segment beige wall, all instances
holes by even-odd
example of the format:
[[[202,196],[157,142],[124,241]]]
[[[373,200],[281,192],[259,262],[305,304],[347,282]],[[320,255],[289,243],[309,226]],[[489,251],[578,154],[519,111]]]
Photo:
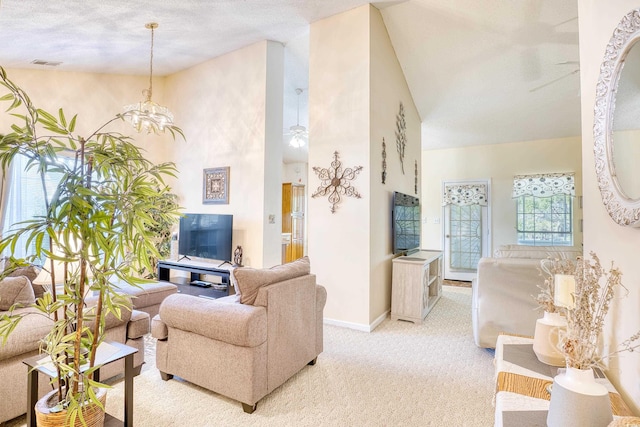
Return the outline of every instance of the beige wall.
[[[233,246],[243,246],[244,264],[257,268],[279,264],[281,251],[281,197],[282,157],[280,144],[282,136],[282,90],[283,68],[282,45],[264,41],[229,53],[168,77],[166,102],[175,112],[175,120],[185,132],[188,143],[173,145],[168,157],[177,164],[181,174],[174,187],[186,212],[234,214]],[[229,205],[206,205],[202,203],[202,189],[203,169],[230,166]],[[275,215],[275,223],[269,223],[268,214]],[[267,91],[267,83],[275,85],[275,89]]]
[[[234,215],[233,245],[243,245],[244,263],[254,267],[271,266],[281,263],[282,102],[283,90],[283,46],[278,43],[264,41],[210,61],[166,78],[154,78],[153,100],[168,107],[174,113],[175,123],[183,129],[187,140],[172,140],[169,135],[139,134],[127,123],[116,121],[110,129],[131,135],[144,149],[152,162],[175,161],[180,175],[170,183],[186,212],[214,213],[229,213]],[[65,72],[53,70],[7,70],[10,78],[25,89],[36,106],[54,113],[62,106],[69,118],[78,112],[78,133],[89,132],[123,110],[123,106],[142,100],[141,91],[148,86],[148,77]],[[230,205],[202,205],[202,169],[230,165]],[[0,131],[8,129],[10,121],[3,119],[0,123]],[[269,214],[276,216],[273,224],[269,222]]]
[[[327,196],[308,199],[308,249],[312,269],[317,275],[317,281],[327,288],[328,297],[324,312],[324,318],[338,320],[346,324],[369,325],[369,293],[370,273],[369,268],[370,228],[369,205],[370,199],[368,157],[370,136],[369,132],[369,107],[370,103],[369,80],[369,6],[358,8],[311,24],[309,50],[309,163],[311,167],[330,168],[335,150],[339,153],[339,159],[345,168],[367,167],[352,183],[363,199],[344,196],[335,213],[331,214]],[[309,184],[312,193],[321,182],[310,167]]]
[[[143,100],[141,91],[148,87],[148,77],[70,72],[64,72],[53,69],[41,70],[7,69],[8,78],[25,90],[34,105],[55,115],[59,108],[63,108],[68,121],[74,114],[78,114],[76,130],[77,134],[87,136],[116,115],[123,112],[123,106]],[[146,149],[150,160],[157,162],[166,159],[165,152],[174,142],[168,135],[157,136],[137,133],[131,125],[117,119],[107,130],[120,132],[133,138],[141,146]],[[164,78],[154,79],[154,101],[163,104]],[[14,121],[9,115],[3,115],[0,121],[0,132],[6,132]],[[2,103],[0,109],[4,112],[9,103]],[[0,87],[0,94],[4,95],[7,91]],[[18,109],[19,114],[24,114],[24,109]]]
[[[420,136],[418,116],[379,13],[374,7],[365,6],[313,23],[310,32],[310,78],[309,101],[310,132],[309,165],[325,168],[330,166],[334,151],[338,151],[344,168],[363,166],[363,170],[352,183],[363,198],[344,197],[333,215],[326,196],[309,199],[309,253],[318,281],[326,287],[329,295],[324,317],[341,325],[369,331],[383,319],[390,307],[391,261],[390,222],[391,192],[396,190],[413,194],[415,160],[420,161]],[[405,106],[409,141],[405,158],[406,175],[402,175],[395,145],[396,116],[401,101]],[[387,143],[387,185],[381,185],[382,137]],[[311,169],[309,179],[310,192],[314,192],[320,181]]]
[[[489,196],[491,221],[490,228],[492,243],[491,254],[499,245],[517,243],[517,234],[515,228],[515,203],[512,198],[513,175],[561,172],[576,172],[576,195],[581,196],[581,141],[579,137],[569,138],[500,144],[495,144],[461,148],[437,150],[426,150],[422,152],[423,174],[422,179],[422,210],[423,220],[422,237],[423,247],[430,249],[443,249],[443,229],[444,223],[442,203],[442,181],[489,179],[491,183],[491,192]],[[582,239],[580,228],[581,211],[578,197],[574,201],[574,246],[580,246]]]
[[[396,191],[416,196],[420,194],[421,181],[419,175],[417,193],[415,189],[415,165],[417,160],[418,171],[421,171],[421,150],[420,119],[380,13],[377,9],[371,7],[370,24],[371,39],[370,48],[371,64],[370,81],[371,103],[370,129],[369,170],[371,177],[371,197],[369,205],[371,219],[370,228],[370,324],[376,322],[389,311],[391,303],[392,252],[391,213],[392,193]],[[401,101],[403,103],[407,128],[407,144],[405,150],[403,175],[395,141],[396,119]],[[386,184],[381,184],[382,162],[382,141],[383,137],[386,145]]]
[[[579,0],[580,62],[583,142],[582,146],[583,166],[584,218],[585,223],[584,242],[585,253],[592,251],[598,254],[605,266],[613,261],[623,274],[622,281],[629,291],[625,298],[616,298],[612,302],[605,326],[605,342],[610,350],[614,350],[618,344],[640,330],[640,317],[637,312],[640,305],[640,265],[638,261],[638,249],[640,245],[640,229],[621,227],[612,221],[603,206],[595,175],[593,148],[593,116],[596,84],[603,55],[606,46],[621,18],[631,10],[639,6],[638,2],[633,0],[610,0],[606,2],[590,0]],[[640,352],[622,354],[609,361],[608,375],[637,414],[640,414]]]

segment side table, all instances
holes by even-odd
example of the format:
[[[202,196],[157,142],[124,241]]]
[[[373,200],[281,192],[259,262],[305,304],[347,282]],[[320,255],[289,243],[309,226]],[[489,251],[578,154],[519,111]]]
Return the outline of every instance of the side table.
[[[533,338],[508,335],[500,335],[497,340],[495,352],[496,385],[495,404],[495,427],[523,427],[546,426],[546,419],[549,407],[550,397],[547,386],[553,383],[553,379],[558,372],[559,368],[544,364],[538,360],[533,351]],[[624,402],[619,394],[603,373],[596,368],[595,373],[597,382],[603,384],[609,391],[614,419],[624,416],[632,416],[633,414]]]
[[[98,348],[96,356],[96,365],[106,365],[121,359],[125,358],[124,413],[124,423],[112,417],[108,414],[105,414],[105,426],[125,425],[124,427],[133,427],[133,383],[134,371],[133,367],[134,359],[134,355],[138,349],[116,342],[103,342]],[[37,355],[22,361],[29,367],[28,377],[27,398],[27,427],[36,427],[35,404],[38,399],[38,371],[54,379],[58,375],[52,368],[52,362],[46,363],[48,356]],[[99,382],[99,369],[94,372],[94,379]],[[83,371],[89,368],[86,366]]]

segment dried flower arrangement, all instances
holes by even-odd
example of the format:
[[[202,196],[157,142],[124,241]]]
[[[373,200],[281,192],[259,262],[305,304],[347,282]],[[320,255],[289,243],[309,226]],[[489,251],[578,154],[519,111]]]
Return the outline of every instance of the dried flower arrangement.
[[[622,273],[612,265],[608,272],[603,268],[597,255],[591,251],[591,262],[579,257],[575,273],[576,283],[574,297],[574,309],[559,308],[566,315],[568,324],[566,334],[561,340],[561,350],[565,356],[567,362],[567,366],[579,369],[586,369],[594,367],[603,367],[603,360],[623,351],[633,351],[640,348],[640,331],[622,343],[617,351],[604,356],[599,354],[598,342],[611,301],[617,288],[627,289],[621,283]]]
[[[575,261],[570,259],[548,258],[541,261],[541,274],[546,273],[545,279],[542,285],[538,285],[540,292],[535,298],[539,305],[548,313],[556,313],[560,312],[560,307],[556,307],[554,298],[555,294],[554,277],[558,274],[574,274],[576,267]]]

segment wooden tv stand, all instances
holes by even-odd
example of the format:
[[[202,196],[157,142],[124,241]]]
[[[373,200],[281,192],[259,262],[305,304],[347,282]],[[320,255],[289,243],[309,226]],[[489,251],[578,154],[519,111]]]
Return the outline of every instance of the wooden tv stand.
[[[211,262],[183,259],[179,261],[163,260],[158,262],[158,280],[163,281],[168,281],[178,286],[178,292],[193,295],[213,298],[217,298],[229,295],[231,286],[230,277],[231,272],[235,267],[229,264],[220,265],[220,262],[211,261]],[[221,277],[221,283],[226,285],[226,290],[217,290],[212,287],[203,287],[191,285],[191,282],[201,280],[201,275],[212,275]],[[189,272],[189,278],[174,278],[172,282],[170,275],[170,270],[180,270]]]
[[[442,284],[443,276],[442,259],[443,253],[439,251],[420,250],[410,255],[398,257],[392,260],[392,283],[391,320],[403,320],[421,324],[429,312],[440,298],[442,293]]]

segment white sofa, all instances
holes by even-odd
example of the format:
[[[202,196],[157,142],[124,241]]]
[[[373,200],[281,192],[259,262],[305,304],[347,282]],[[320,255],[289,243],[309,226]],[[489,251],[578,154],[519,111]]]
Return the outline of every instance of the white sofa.
[[[498,248],[492,258],[481,258],[478,264],[477,275],[472,284],[472,320],[474,340],[479,347],[494,348],[498,335],[502,332],[522,335],[533,336],[536,321],[542,314],[535,299],[539,291],[538,285],[542,284],[544,280],[540,266],[541,260],[548,258],[573,259],[583,254],[580,248],[571,247],[503,245]]]

